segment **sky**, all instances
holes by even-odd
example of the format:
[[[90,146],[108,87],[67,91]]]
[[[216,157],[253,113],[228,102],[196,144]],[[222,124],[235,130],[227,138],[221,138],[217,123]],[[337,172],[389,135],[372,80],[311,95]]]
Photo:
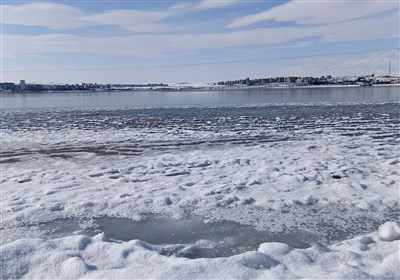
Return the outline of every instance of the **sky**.
[[[188,1],[150,0],[146,1],[134,0],[18,1],[2,0],[1,5],[1,81],[19,82],[22,78],[28,83],[94,83],[215,82],[249,77],[254,78],[285,76],[315,76],[328,75],[339,76],[375,74],[387,76],[390,62],[392,75],[399,75],[399,1],[385,0],[276,1],[264,0],[208,0]]]

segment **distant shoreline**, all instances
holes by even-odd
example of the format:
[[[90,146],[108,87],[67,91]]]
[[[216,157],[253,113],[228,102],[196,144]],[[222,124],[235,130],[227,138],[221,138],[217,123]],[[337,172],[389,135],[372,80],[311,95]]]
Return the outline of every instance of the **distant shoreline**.
[[[91,90],[71,90],[59,91],[55,90],[41,91],[24,91],[18,92],[4,91],[0,91],[0,94],[29,94],[52,93],[56,94],[61,93],[88,93],[86,94],[105,92],[103,93],[126,92],[177,92],[186,91],[190,92],[203,91],[227,91],[241,90],[245,91],[266,90],[281,90],[304,89],[313,89],[336,88],[360,88],[383,87],[393,87],[400,86],[400,84],[375,84],[370,86],[356,85],[341,85],[307,85],[303,86],[299,85],[287,85],[267,86],[263,85],[257,86],[221,86],[187,87],[155,88],[146,88],[124,89]]]
[[[364,88],[377,87],[396,86],[400,86],[400,84],[376,84],[371,86],[353,85],[314,85],[296,86],[298,85],[290,86],[245,86],[241,87],[231,86],[216,88],[218,90],[236,90],[241,89],[239,90],[266,89],[287,89],[318,88]]]

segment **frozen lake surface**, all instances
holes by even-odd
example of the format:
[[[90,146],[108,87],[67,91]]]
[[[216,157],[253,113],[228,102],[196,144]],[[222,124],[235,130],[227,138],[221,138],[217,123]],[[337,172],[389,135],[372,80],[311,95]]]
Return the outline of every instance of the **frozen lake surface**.
[[[103,231],[107,238],[124,241],[128,241],[138,239],[155,245],[159,245],[158,250],[163,255],[190,258],[207,258],[226,257],[257,249],[260,244],[267,242],[283,242],[295,248],[307,248],[317,244],[316,235],[297,231],[276,233],[272,234],[266,231],[260,231],[251,226],[229,221],[209,222],[205,223],[200,217],[186,217],[182,219],[174,219],[151,215],[140,221],[134,221],[125,218],[107,217],[94,218],[88,221],[81,221],[74,219],[61,219],[36,225],[44,233],[44,237],[49,238],[62,237],[78,233],[93,236]]]
[[[63,94],[57,99],[57,94],[1,96],[6,107],[1,112],[1,227],[1,268],[6,278],[66,278],[69,271],[76,271],[74,278],[165,278],[164,271],[172,278],[256,278],[309,277],[309,270],[317,277],[342,278],[398,278],[399,223],[400,108],[398,87],[373,87],[367,88],[317,89],[307,89],[229,92],[192,92],[160,93],[86,93]]]

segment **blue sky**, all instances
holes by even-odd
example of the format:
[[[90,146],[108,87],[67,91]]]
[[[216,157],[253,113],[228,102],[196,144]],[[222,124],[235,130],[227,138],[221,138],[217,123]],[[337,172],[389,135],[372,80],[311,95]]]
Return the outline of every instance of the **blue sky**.
[[[24,78],[27,82],[46,83],[77,83],[86,82],[119,83],[178,82],[210,82],[247,77],[330,75],[338,76],[376,73],[380,75],[387,74],[389,61],[392,65],[392,74],[399,75],[399,1],[370,1],[267,1],[247,0],[173,1],[108,1],[104,0],[90,1],[3,1],[1,5],[2,41],[2,81],[18,81]],[[186,66],[148,67],[154,65],[203,64]],[[234,63],[206,64],[224,61],[243,61]],[[357,53],[323,56],[318,55],[352,52]],[[268,58],[278,58],[299,57],[288,59],[264,60]],[[54,69],[63,71],[41,71]],[[81,70],[77,69],[100,69],[96,70]]]

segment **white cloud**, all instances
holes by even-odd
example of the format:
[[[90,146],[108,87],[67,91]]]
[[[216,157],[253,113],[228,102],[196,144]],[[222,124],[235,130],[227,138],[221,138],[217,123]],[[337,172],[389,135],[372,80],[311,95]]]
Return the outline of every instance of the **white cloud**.
[[[391,69],[392,75],[399,75],[399,50],[392,50],[390,51],[383,51],[374,53],[355,59],[350,59],[339,62],[332,65],[332,69],[336,71],[345,69],[348,73],[367,74],[372,73],[376,73],[380,75],[388,74],[389,62],[391,63]]]
[[[61,30],[76,29],[91,26],[100,26],[105,25],[118,26],[136,32],[143,32],[162,31],[167,29],[168,25],[161,21],[183,10],[194,8],[200,8],[204,9],[221,7],[233,4],[237,1],[231,0],[220,1],[202,1],[196,5],[189,3],[180,3],[173,5],[168,9],[161,11],[146,11],[127,9],[119,9],[106,11],[94,14],[89,14],[73,6],[57,3],[32,3],[16,5],[2,5],[3,13],[2,23],[7,24],[30,26],[43,26],[55,30]]]
[[[191,3],[179,2],[181,3],[177,3],[173,5],[168,9],[172,10],[181,10],[186,9],[192,7],[192,4]]]
[[[140,33],[157,32],[164,31],[168,30],[168,25],[159,23],[144,23],[146,24],[127,25],[121,26],[124,28],[128,30],[135,31],[133,32]]]
[[[95,25],[96,24],[85,19],[87,15],[81,11],[81,10],[71,6],[62,4],[46,3],[32,3],[34,4],[12,5],[2,5],[2,23],[29,26],[45,26],[51,29],[70,29],[79,28],[85,26]]]
[[[383,17],[368,19],[363,19],[346,22],[337,23],[337,24],[324,25],[314,28],[320,32],[319,33],[322,42],[342,42],[353,41],[374,40],[399,37],[399,13],[392,13]]]
[[[313,44],[313,41],[303,41],[296,43],[290,46],[292,48],[302,48],[307,47]]]
[[[128,55],[142,57],[155,57],[167,54],[176,53],[184,53],[208,49],[217,49],[227,47],[254,44],[264,44],[283,41],[287,39],[286,35],[274,36],[274,39],[265,37],[260,39],[258,34],[272,34],[276,31],[256,31],[249,32],[216,33],[198,34],[160,35],[136,35],[107,38],[91,38],[73,35],[57,34],[53,34],[33,36],[21,36],[3,35],[3,55],[6,57],[30,53],[67,52],[100,53],[107,54]]]
[[[382,51],[361,55],[349,57],[331,57],[309,58],[307,62],[303,62],[293,66],[285,67],[271,73],[272,76],[286,76],[290,75],[297,76],[316,76],[329,74],[335,76],[342,76],[365,75],[374,73],[377,75],[387,75],[389,62],[391,62],[391,75],[400,75],[399,62],[399,50],[390,50],[388,51]]]
[[[99,25],[111,25],[120,26],[129,30],[142,32],[145,31],[154,31],[161,30],[166,28],[165,24],[157,23],[172,14],[169,12],[151,11],[125,10],[112,10],[102,13],[92,15],[85,17],[85,20],[96,23]]]
[[[3,55],[8,57],[20,54],[38,54],[50,52],[73,52],[127,55],[141,57],[155,57],[174,54],[190,53],[210,49],[218,49],[230,47],[250,45],[269,45],[288,42],[311,37],[319,37],[321,42],[341,42],[385,39],[399,36],[398,14],[392,14],[383,18],[355,20],[347,23],[342,23],[312,27],[302,27],[261,28],[252,30],[214,33],[191,34],[150,35],[146,34],[104,38],[97,38],[60,34],[52,34],[32,36],[19,36],[3,35]]]
[[[344,0],[342,1],[292,1],[277,6],[259,13],[244,16],[237,18],[230,23],[226,28],[234,28],[246,26],[259,22],[269,20],[273,20],[283,22],[294,22],[298,24],[329,24],[342,22],[359,18],[386,11],[394,9],[399,9],[399,3],[394,1],[364,1]]]
[[[237,2],[237,0],[203,0],[196,6],[197,8],[206,9],[218,8],[228,6],[233,4]]]
[[[134,31],[156,31],[165,29],[167,25],[159,22],[172,14],[172,11],[157,11],[121,10],[111,10],[96,14],[90,15],[75,7],[63,4],[47,3],[33,3],[35,4],[11,5],[2,5],[3,13],[2,23],[29,26],[44,26],[50,29],[61,30],[81,28],[89,26],[108,25],[119,26]]]

